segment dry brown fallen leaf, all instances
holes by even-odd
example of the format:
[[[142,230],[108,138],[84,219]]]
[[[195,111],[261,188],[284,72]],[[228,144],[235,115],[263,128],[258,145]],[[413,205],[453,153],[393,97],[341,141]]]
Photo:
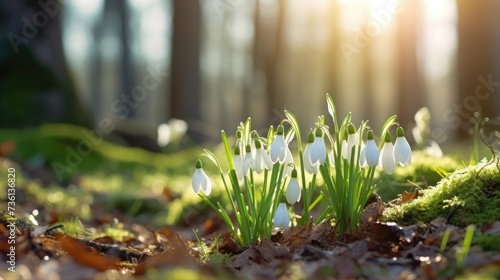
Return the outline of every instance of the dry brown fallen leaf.
[[[74,238],[60,234],[56,234],[54,237],[59,243],[62,249],[70,255],[75,261],[81,265],[90,267],[94,268],[99,271],[104,271],[111,268],[117,261],[117,259],[112,259],[106,256],[99,253],[93,248],[84,246],[80,241]]]

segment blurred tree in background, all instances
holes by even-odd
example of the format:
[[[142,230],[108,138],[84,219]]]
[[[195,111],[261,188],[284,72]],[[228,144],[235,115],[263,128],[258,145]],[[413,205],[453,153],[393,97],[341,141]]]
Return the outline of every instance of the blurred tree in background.
[[[65,122],[83,125],[90,125],[78,101],[76,90],[67,67],[62,42],[60,8],[58,4],[41,7],[36,1],[21,0],[19,1],[1,1],[0,6],[0,112],[0,127],[18,128],[35,126],[47,122]]]
[[[389,115],[397,114],[402,125],[412,125],[414,112],[426,105],[433,115],[432,126],[440,131],[435,137],[440,142],[468,133],[470,116],[476,111],[491,118],[500,115],[500,99],[497,93],[500,81],[500,20],[495,13],[500,7],[500,1],[424,0],[420,1],[402,0],[331,1],[241,0],[115,0],[63,1],[51,0],[23,1],[3,1],[0,5],[0,29],[2,36],[0,47],[0,127],[25,127],[47,122],[65,122],[87,124],[82,108],[89,112],[89,124],[97,127],[101,120],[110,118],[118,131],[155,138],[158,125],[172,118],[185,119],[189,125],[189,134],[196,142],[218,140],[220,129],[230,130],[250,115],[256,127],[266,127],[282,119],[283,108],[295,112],[300,122],[312,124],[317,114],[327,114],[323,96],[329,91],[334,98],[342,115],[352,110],[360,119],[369,119],[375,128]],[[156,78],[154,86],[144,85],[151,75]],[[142,91],[139,99],[136,94],[138,88]]]

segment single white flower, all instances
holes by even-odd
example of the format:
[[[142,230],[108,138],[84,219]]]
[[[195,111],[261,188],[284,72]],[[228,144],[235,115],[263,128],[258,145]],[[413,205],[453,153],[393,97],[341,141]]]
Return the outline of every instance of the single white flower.
[[[273,220],[275,227],[279,227],[284,229],[288,229],[289,227],[290,222],[290,218],[287,207],[285,203],[280,203],[277,208],[275,213],[274,216]]]
[[[367,141],[364,149],[366,164],[369,166],[377,166],[377,165],[379,161],[379,151],[377,145],[374,140],[373,133],[371,130],[368,132]]]
[[[404,131],[402,127],[398,127],[396,131],[397,138],[396,139],[394,146],[394,152],[395,162],[398,163],[402,166],[408,165],[411,163],[412,157],[412,153],[411,148],[408,142],[404,136]]]
[[[317,174],[319,171],[319,164],[313,164],[311,161],[311,148],[314,141],[314,135],[311,131],[308,135],[306,147],[305,147],[303,156],[304,158],[304,169],[310,174]]]
[[[297,173],[296,169],[293,169],[291,174],[291,178],[286,191],[286,198],[288,203],[291,204],[295,204],[295,203],[300,201],[301,195],[301,189],[298,182],[297,177]]]
[[[274,139],[271,145],[270,150],[270,157],[272,162],[275,163],[278,161],[282,164],[285,160],[286,154],[286,150],[288,147],[284,137],[284,127],[280,124],[277,129],[277,134]]]
[[[202,168],[202,164],[200,160],[197,160],[196,165],[196,169],[193,175],[192,180],[192,186],[195,193],[199,193],[200,189],[208,196],[211,192],[212,191],[212,187],[211,182],[209,178]]]
[[[312,165],[317,164],[322,164],[325,162],[327,153],[324,140],[323,137],[323,132],[320,128],[316,128],[314,141],[311,145],[310,157],[310,161]]]
[[[391,141],[392,141],[391,136],[389,132],[387,132],[385,136],[385,140],[381,150],[380,152],[379,163],[379,167],[383,169],[386,173],[391,174],[393,173],[396,167],[396,163],[394,159],[394,147]]]
[[[344,140],[342,140],[341,147],[341,156],[345,159],[347,159],[347,142],[344,138]]]
[[[237,144],[235,147],[233,157],[233,162],[237,178],[240,183],[243,182],[245,174],[244,173],[244,167],[243,169],[244,162],[243,158],[240,153],[240,145]]]
[[[252,154],[251,146],[248,143],[246,146],[246,152],[243,161],[242,171],[244,176],[247,176],[254,158]]]
[[[255,149],[255,153],[251,167],[252,167],[253,171],[254,169],[259,175],[263,170],[265,168],[269,170],[272,170],[273,166],[273,164],[269,156],[263,147],[259,139],[254,140]]]
[[[350,161],[351,159],[351,155],[353,151],[353,147],[356,147],[358,144],[359,140],[359,136],[357,132],[356,133],[356,129],[352,123],[349,123],[347,128],[348,130],[348,134],[346,144],[346,159]],[[354,149],[355,154],[356,153],[356,149]]]
[[[361,142],[361,149],[359,161],[360,167],[363,168],[367,165],[366,160],[366,146],[364,142],[362,140]]]
[[[425,150],[428,155],[432,157],[436,157],[438,158],[443,157],[443,153],[439,145],[436,141],[432,140],[429,141],[429,145]]]

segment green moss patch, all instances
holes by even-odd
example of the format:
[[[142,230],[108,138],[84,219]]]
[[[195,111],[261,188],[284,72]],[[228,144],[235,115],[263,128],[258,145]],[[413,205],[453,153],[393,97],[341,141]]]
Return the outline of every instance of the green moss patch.
[[[410,202],[400,205],[389,207],[383,213],[382,220],[387,221],[392,221],[402,225],[408,225],[420,223],[428,223],[432,220],[438,217],[449,217],[449,223],[461,226],[468,224],[480,224],[500,220],[500,159],[496,157],[488,162],[485,160],[476,165],[467,167],[454,172],[439,182],[436,186],[422,191],[422,196]]]
[[[439,157],[434,157],[429,155],[424,151],[415,151],[413,154],[412,164],[402,167],[398,167],[393,174],[389,175],[384,172],[379,172],[376,176],[380,181],[377,192],[384,201],[389,201],[395,198],[404,191],[413,191],[415,187],[411,184],[406,182],[411,181],[418,185],[422,188],[426,188],[430,186],[436,186],[438,182],[442,179],[442,174],[439,172],[450,173],[458,169],[463,168],[463,164],[453,158],[447,156]]]

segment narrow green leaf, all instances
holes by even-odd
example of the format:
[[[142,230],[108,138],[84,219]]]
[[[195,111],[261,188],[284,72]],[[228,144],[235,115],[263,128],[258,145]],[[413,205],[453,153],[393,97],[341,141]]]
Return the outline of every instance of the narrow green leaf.
[[[286,110],[284,112],[291,124],[295,134],[296,134],[298,146],[299,151],[300,150],[302,150],[301,144],[301,140],[300,129],[299,123],[295,116],[290,112],[291,111]]]
[[[229,169],[232,170],[234,169],[234,165],[232,157],[231,147],[230,147],[228,139],[226,134],[224,130],[221,131],[221,136],[225,149],[225,151],[227,158],[229,166]]]

